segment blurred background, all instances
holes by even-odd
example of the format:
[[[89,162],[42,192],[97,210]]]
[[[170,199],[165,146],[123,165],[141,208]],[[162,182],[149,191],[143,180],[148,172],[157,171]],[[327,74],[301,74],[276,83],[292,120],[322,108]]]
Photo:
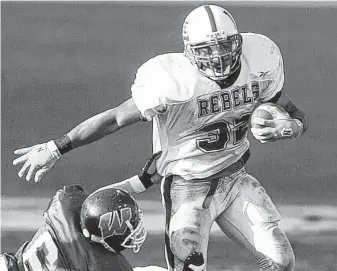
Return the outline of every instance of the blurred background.
[[[90,116],[120,104],[131,95],[130,88],[138,67],[145,61],[158,54],[182,51],[181,27],[185,16],[194,8],[208,2],[118,2],[1,2],[1,216],[1,251],[15,251],[21,243],[31,237],[42,220],[42,213],[47,206],[47,199],[53,196],[56,190],[65,185],[77,183],[89,191],[110,183],[122,180],[137,173],[151,154],[151,123],[137,124],[103,140],[66,154],[40,183],[28,183],[16,175],[20,168],[12,166],[15,149],[51,140],[67,132],[76,125]],[[259,179],[284,216],[283,225],[289,235],[297,257],[297,270],[337,271],[337,207],[336,170],[337,94],[336,89],[337,43],[337,10],[334,3],[306,4],[259,2],[218,2],[232,13],[241,32],[252,32],[265,34],[278,44],[283,54],[285,70],[285,88],[298,107],[309,116],[309,130],[299,139],[263,145],[252,139],[252,155],[247,167],[248,171]],[[159,187],[153,187],[146,193],[137,197],[146,215],[150,236],[140,254],[125,253],[133,265],[159,264],[164,266],[163,211],[161,207]],[[256,265],[247,253],[214,229],[210,241],[209,270],[256,270]],[[153,221],[160,222],[155,228]]]

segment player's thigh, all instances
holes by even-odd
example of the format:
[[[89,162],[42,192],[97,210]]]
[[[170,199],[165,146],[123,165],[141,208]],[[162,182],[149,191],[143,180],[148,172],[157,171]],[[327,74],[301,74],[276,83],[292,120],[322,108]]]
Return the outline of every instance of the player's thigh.
[[[245,247],[254,257],[258,257],[261,255],[256,250],[254,246],[254,235],[252,230],[250,226],[251,222],[247,215],[246,210],[248,202],[256,201],[251,198],[258,198],[252,195],[247,196],[254,193],[259,194],[263,191],[253,191],[258,187],[260,187],[259,183],[253,178],[244,171],[243,173],[237,176],[234,185],[230,191],[232,200],[231,204],[217,217],[216,222],[224,233],[234,241],[241,246]]]
[[[195,251],[201,252],[206,260],[210,228],[216,217],[216,212],[211,200],[207,200],[213,195],[209,192],[216,189],[211,189],[212,183],[209,181],[187,181],[178,176],[170,176],[165,179],[162,185],[162,190],[166,211],[166,234],[165,238],[168,262],[169,266],[177,268],[177,262],[181,265],[190,254]]]
[[[247,173],[239,178],[233,188],[236,195],[230,206],[218,217],[216,221],[220,228],[232,239],[237,243],[245,247],[258,261],[261,257],[266,256],[281,265],[287,266],[293,259],[293,252],[290,244],[284,231],[279,227],[278,223],[281,219],[281,216],[271,199],[258,181],[253,177]]]

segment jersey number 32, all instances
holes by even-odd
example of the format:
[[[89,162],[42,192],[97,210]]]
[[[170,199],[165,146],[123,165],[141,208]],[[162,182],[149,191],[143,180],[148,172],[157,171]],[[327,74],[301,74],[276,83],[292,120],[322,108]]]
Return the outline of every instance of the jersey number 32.
[[[250,117],[250,113],[242,115],[239,119],[237,119],[232,123],[226,122],[228,121],[220,120],[215,122],[209,123],[200,128],[199,131],[208,132],[208,136],[204,138],[197,140],[197,147],[204,152],[208,153],[209,152],[214,152],[222,150],[226,148],[229,141],[231,141],[231,144],[235,146],[241,142],[246,134],[248,129],[248,122]]]

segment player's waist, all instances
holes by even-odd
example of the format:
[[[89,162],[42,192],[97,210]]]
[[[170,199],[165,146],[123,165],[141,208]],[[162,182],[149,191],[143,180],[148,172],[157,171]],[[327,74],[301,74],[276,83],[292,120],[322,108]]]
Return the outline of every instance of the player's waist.
[[[238,160],[225,168],[219,172],[216,173],[210,176],[209,179],[217,179],[223,177],[227,177],[233,175],[242,169],[245,165],[250,157],[250,149],[248,149]]]
[[[163,152],[162,159],[163,157],[162,163],[159,163],[158,168],[158,172],[163,176],[174,175],[178,175],[187,180],[193,180],[209,178],[214,179],[223,176],[227,176],[239,170],[245,165],[249,157],[249,151],[246,155],[246,153],[249,148],[249,141],[243,143],[234,150],[224,150],[217,153],[198,155],[171,160],[170,157],[170,152],[167,153]]]

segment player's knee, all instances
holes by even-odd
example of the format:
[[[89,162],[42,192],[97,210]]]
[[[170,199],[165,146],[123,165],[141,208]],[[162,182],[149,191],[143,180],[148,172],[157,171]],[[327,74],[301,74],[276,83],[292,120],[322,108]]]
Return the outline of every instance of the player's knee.
[[[199,247],[201,237],[199,232],[197,228],[191,227],[186,227],[179,229],[171,232],[170,241],[170,246],[172,251],[175,256],[179,261],[184,262],[187,257],[194,251]]]
[[[287,244],[286,251],[284,255],[285,256],[281,258],[281,264],[283,268],[282,271],[293,271],[295,268],[295,258],[292,247],[291,246],[288,242]]]
[[[291,253],[291,256],[290,254],[287,262],[287,264],[284,270],[287,271],[291,271],[295,270],[295,258],[294,253]]]
[[[293,271],[295,267],[295,258],[293,250],[291,245],[286,235],[283,230],[279,227],[277,222],[270,223],[263,223],[259,228],[261,233],[255,232],[255,245],[256,249],[264,255],[258,262],[260,269],[264,271]]]

